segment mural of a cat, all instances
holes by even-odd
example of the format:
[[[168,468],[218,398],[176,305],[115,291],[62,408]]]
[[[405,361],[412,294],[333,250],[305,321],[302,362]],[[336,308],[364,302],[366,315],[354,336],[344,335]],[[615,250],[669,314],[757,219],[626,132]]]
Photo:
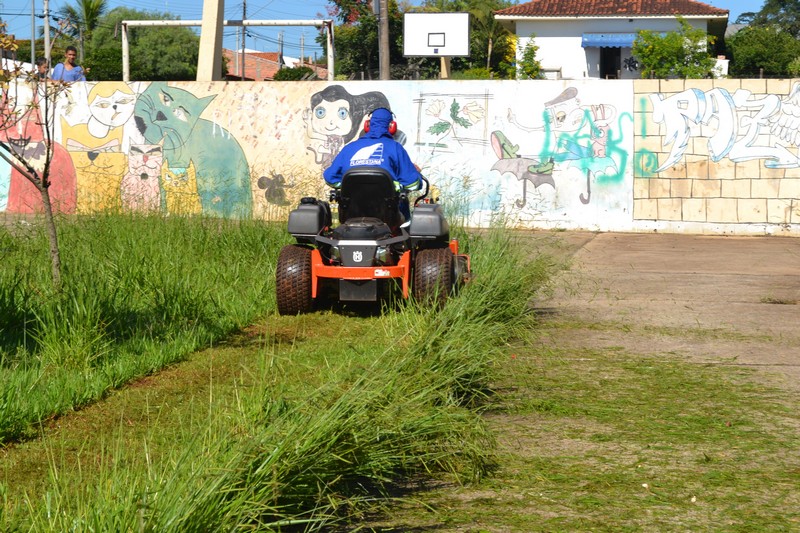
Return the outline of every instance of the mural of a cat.
[[[251,216],[253,202],[249,166],[241,146],[227,131],[200,117],[216,95],[199,98],[187,90],[171,87],[165,82],[154,82],[138,97],[133,116],[137,127],[148,143],[155,144],[163,143],[163,157],[173,175],[183,175],[191,167],[197,182],[197,191],[204,214],[238,218],[247,218]]]
[[[123,176],[121,186],[122,207],[127,210],[144,211],[158,211],[161,207],[161,192],[160,183],[163,159],[161,145],[142,144],[144,145],[130,145],[128,157],[128,172]]]
[[[57,142],[53,147],[53,153],[50,168],[50,176],[51,185],[49,189],[50,198],[54,211],[69,214],[74,213],[76,209],[76,170],[66,150]],[[45,149],[44,132],[39,118],[35,116],[26,116],[12,127],[0,132],[0,140],[7,141],[14,151],[22,156],[34,168],[41,173],[45,164]],[[10,213],[42,213],[43,209],[41,195],[34,185],[17,170],[8,166],[8,170],[0,175],[0,182],[5,182],[4,176],[8,175],[8,182],[0,184],[0,207]]]
[[[162,181],[164,192],[164,203],[167,214],[182,215],[194,215],[201,214],[202,210],[201,202],[197,190],[196,170],[192,164],[184,171],[180,173],[173,172],[167,164],[162,167],[161,181]]]

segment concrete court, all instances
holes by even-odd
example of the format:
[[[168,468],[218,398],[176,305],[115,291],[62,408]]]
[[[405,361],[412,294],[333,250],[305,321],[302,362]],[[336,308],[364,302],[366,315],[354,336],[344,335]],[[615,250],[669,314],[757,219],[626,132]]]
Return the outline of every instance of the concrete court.
[[[566,232],[555,234],[572,255],[573,267],[556,280],[554,294],[538,301],[535,306],[548,310],[555,320],[573,318],[590,322],[614,323],[618,327],[588,328],[569,334],[556,332],[553,342],[589,347],[619,346],[635,354],[668,354],[692,361],[756,367],[760,377],[783,388],[800,391],[800,239],[795,237]]]

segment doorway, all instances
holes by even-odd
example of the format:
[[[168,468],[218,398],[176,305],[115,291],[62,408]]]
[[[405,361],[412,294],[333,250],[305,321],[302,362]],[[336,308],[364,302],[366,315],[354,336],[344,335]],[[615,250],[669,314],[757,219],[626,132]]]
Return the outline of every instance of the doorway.
[[[617,47],[600,47],[600,79],[617,79],[620,77],[621,65],[621,48]]]

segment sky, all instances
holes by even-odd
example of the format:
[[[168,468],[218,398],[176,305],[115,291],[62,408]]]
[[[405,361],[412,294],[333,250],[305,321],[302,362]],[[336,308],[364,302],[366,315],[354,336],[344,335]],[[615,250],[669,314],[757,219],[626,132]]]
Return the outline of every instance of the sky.
[[[330,3],[324,0],[225,0],[225,19],[241,20],[246,9],[246,19],[271,20],[299,20],[329,18],[326,8]],[[282,31],[284,56],[299,57],[302,49],[304,56],[322,56],[323,50],[315,41],[317,30],[312,27],[287,27],[268,26],[264,27],[247,27],[246,48],[266,52],[278,52],[278,44]],[[7,33],[13,34],[19,39],[30,39],[32,12],[40,16],[44,9],[44,0],[0,0],[0,16],[7,24]],[[167,12],[186,20],[202,20],[202,2],[198,0],[135,0],[109,0],[109,8],[135,4],[136,8],[144,11]],[[760,10],[764,0],[705,0],[706,4],[730,10],[729,20],[732,24],[741,13]],[[224,27],[224,47],[232,49],[241,49],[241,43],[238,39],[239,27]],[[52,14],[68,4],[74,4],[76,0],[49,0],[49,8]],[[42,18],[35,18],[37,29],[42,26]],[[421,1],[413,1],[414,6]]]
[[[247,20],[300,20],[329,18],[326,8],[330,3],[325,0],[225,0],[225,19],[241,20],[245,8]],[[279,33],[283,31],[284,56],[299,57],[303,40],[303,56],[323,55],[323,50],[315,41],[318,31],[313,27],[279,27],[275,26],[255,27],[247,27],[248,36],[244,39],[246,48],[266,52],[278,52]],[[38,16],[44,13],[44,0],[0,0],[0,16],[7,24],[7,33],[15,35],[17,39],[30,39],[32,26],[32,9]],[[108,0],[109,9],[123,6],[145,11],[174,14],[184,20],[202,20],[202,0]],[[241,44],[238,38],[241,27],[224,27],[224,47],[232,49],[241,49]],[[49,0],[49,11],[53,14],[68,4],[76,5],[77,0]],[[43,23],[41,18],[34,17],[38,32]]]

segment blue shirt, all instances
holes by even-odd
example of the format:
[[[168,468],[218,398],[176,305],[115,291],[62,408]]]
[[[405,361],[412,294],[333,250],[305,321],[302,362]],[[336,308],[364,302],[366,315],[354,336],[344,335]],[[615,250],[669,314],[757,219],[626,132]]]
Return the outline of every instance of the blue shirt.
[[[76,66],[69,70],[65,69],[63,63],[59,63],[54,67],[51,79],[63,81],[67,82],[86,81],[85,75],[82,67]]]
[[[378,166],[387,170],[399,184],[405,188],[412,189],[419,187],[421,176],[402,145],[393,139],[388,135],[378,138],[364,137],[351,142],[344,147],[331,164],[323,173],[324,180],[331,186],[338,187],[345,172],[351,167],[364,166]]]

